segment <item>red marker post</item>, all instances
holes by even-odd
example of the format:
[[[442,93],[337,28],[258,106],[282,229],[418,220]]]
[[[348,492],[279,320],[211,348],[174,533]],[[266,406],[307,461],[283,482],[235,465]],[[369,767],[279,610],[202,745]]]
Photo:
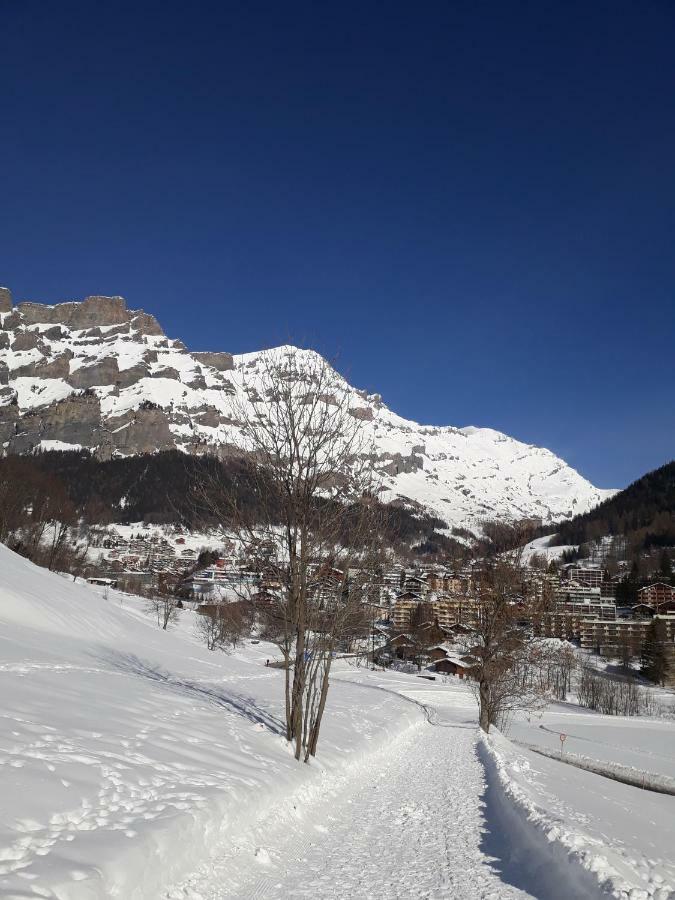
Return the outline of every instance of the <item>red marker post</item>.
[[[562,760],[563,756],[564,743],[566,739],[567,735],[565,733],[561,733],[560,732],[559,737],[561,744],[560,751]]]

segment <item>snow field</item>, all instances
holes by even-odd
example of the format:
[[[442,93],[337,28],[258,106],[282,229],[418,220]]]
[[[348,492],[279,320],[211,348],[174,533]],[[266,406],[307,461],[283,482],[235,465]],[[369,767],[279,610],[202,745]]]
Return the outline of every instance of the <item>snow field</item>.
[[[514,815],[532,831],[538,832],[558,859],[558,871],[566,863],[571,886],[580,886],[580,897],[594,896],[593,890],[624,900],[672,900],[675,896],[675,859],[672,852],[672,835],[675,822],[675,801],[672,797],[625,785],[518,748],[497,732],[493,732],[483,743],[482,754],[489,774],[491,769],[503,795],[510,801],[511,819]],[[595,877],[595,890],[583,874],[584,870]],[[544,892],[536,896],[548,897],[556,895]]]
[[[570,704],[554,703],[541,715],[518,714],[510,724],[508,731],[509,738],[553,751],[560,751],[559,733],[565,733],[564,752],[592,758],[603,764],[614,764],[675,779],[675,721],[655,718],[606,716]]]
[[[224,836],[234,834],[271,804],[295,795],[304,801],[327,779],[422,719],[418,711],[400,698],[387,694],[376,695],[364,706],[359,687],[338,684],[331,699],[331,717],[325,724],[321,762],[310,767],[296,764],[282,735],[283,672],[263,665],[272,649],[262,644],[236,656],[209,653],[190,635],[192,613],[185,613],[180,631],[164,633],[154,625],[144,611],[111,590],[108,602],[95,590],[41,570],[0,546],[0,799],[0,897],[9,898],[36,896],[65,900],[117,897],[133,900],[153,898],[203,860]]]

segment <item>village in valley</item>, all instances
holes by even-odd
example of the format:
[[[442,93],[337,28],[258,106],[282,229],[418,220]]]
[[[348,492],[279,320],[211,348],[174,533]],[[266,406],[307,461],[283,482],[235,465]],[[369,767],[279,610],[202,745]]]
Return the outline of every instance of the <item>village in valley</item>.
[[[522,612],[518,623],[538,639],[548,638],[586,651],[586,659],[613,660],[628,674],[675,686],[675,588],[671,582],[670,556],[667,549],[648,560],[651,571],[628,597],[622,588],[630,578],[629,562],[617,559],[626,542],[604,538],[583,549],[583,558],[565,562],[566,557],[579,555],[577,548],[549,546],[551,538],[546,536],[504,555],[517,571]],[[483,560],[470,558],[453,567],[429,563],[389,562],[368,575],[368,588],[361,600],[362,616],[341,638],[340,651],[382,666],[469,678],[475,662],[468,649],[481,609],[480,584],[476,574]],[[179,525],[133,524],[91,528],[88,581],[156,599],[164,605],[190,607],[207,616],[226,605],[260,611],[274,604],[281,589],[272,572],[265,572],[237,552],[237,538],[220,532],[194,533]],[[358,570],[342,571],[324,564],[313,565],[311,593],[317,604],[325,606],[341,601]],[[656,645],[662,660],[655,674],[653,657]]]

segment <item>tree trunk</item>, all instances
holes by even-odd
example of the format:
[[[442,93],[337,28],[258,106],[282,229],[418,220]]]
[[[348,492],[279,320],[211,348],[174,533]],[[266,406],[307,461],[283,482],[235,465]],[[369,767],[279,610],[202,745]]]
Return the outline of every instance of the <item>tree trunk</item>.
[[[329,674],[331,663],[331,659],[329,658],[324,675],[322,684],[319,704],[315,720],[311,729],[305,761],[306,763],[310,755],[315,757],[317,747],[322,718],[326,704],[329,685]]]
[[[291,724],[291,738],[295,743],[295,756],[298,761],[301,757],[302,747],[303,704],[305,684],[305,669],[306,665],[305,654],[305,638],[304,629],[299,628],[297,635],[292,693]]]
[[[285,671],[285,699],[286,721],[286,739],[290,742],[292,738],[291,688],[290,681],[290,652],[287,648],[284,653]]]
[[[489,685],[486,680],[481,679],[479,686],[479,696],[480,704],[479,723],[480,727],[486,734],[489,733],[490,724],[489,705]]]

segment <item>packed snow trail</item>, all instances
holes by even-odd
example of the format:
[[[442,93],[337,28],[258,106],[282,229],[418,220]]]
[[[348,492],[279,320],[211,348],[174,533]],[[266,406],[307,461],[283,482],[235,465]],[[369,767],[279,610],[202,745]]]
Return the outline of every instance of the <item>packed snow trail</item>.
[[[296,812],[295,823],[276,825],[274,812],[256,828],[238,835],[234,844],[166,895],[172,900],[224,900],[308,898],[315,900],[426,900],[488,898],[499,900],[534,896],[502,879],[499,862],[481,850],[487,828],[484,816],[485,771],[476,751],[475,704],[463,685],[416,686],[409,677],[401,684],[401,692],[436,713],[404,732],[385,749],[367,758],[350,780],[336,788],[332,785],[310,807]],[[546,899],[583,897],[568,882],[559,895],[553,887]]]

